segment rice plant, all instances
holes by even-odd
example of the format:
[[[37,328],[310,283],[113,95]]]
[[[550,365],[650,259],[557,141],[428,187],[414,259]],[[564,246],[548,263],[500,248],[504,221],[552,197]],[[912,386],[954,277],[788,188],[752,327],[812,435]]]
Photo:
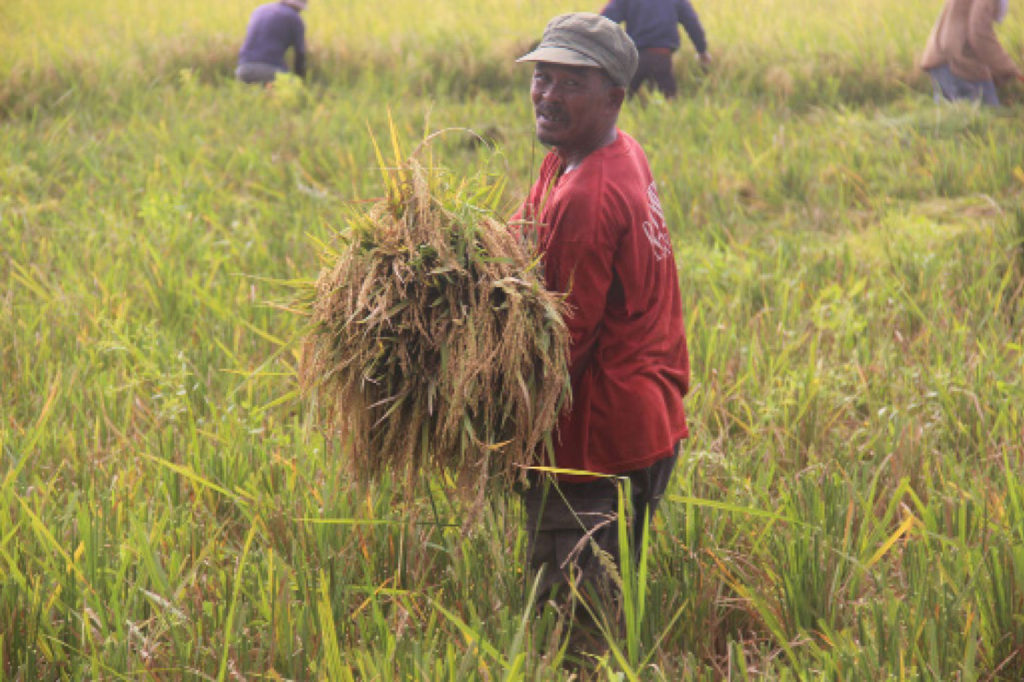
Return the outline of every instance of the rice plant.
[[[523,477],[527,467],[547,462],[554,426],[569,397],[568,332],[563,320],[566,309],[561,295],[544,289],[537,262],[526,243],[496,215],[494,205],[502,186],[458,180],[442,169],[423,165],[413,156],[384,171],[388,195],[348,222],[339,255],[318,277],[311,313],[313,327],[303,348],[301,379],[328,414],[327,430],[337,429],[357,474],[448,472],[468,476],[466,485],[483,492],[489,479],[498,475],[506,481]]]
[[[301,391],[311,317],[295,314],[294,294],[353,248],[378,249],[376,221],[424,211],[454,228],[434,248],[457,243],[449,276],[483,253],[481,226],[513,214],[545,151],[534,139],[526,73],[513,63],[554,13],[579,8],[563,2],[310,3],[311,80],[288,94],[244,87],[229,78],[248,7],[233,4],[6,0],[0,7],[0,359],[0,679],[567,679],[563,623],[533,610],[518,499],[495,485],[476,507],[458,494],[457,476],[439,471],[414,492],[391,466],[364,481],[352,476],[353,437],[343,441]],[[619,123],[646,148],[673,233],[693,366],[693,390],[686,400],[691,430],[673,482],[650,530],[645,563],[622,581],[630,596],[629,632],[611,637],[619,652],[595,664],[599,680],[1021,679],[1021,547],[1024,398],[1021,89],[1009,87],[1004,110],[937,106],[914,62],[938,9],[931,1],[835,3],[698,3],[716,63],[706,75],[677,53],[680,98],[628,101]],[[399,140],[453,127],[478,131],[436,136],[415,169],[401,152],[383,162],[368,131],[392,129]],[[1014,4],[998,34],[1017,59],[1024,44],[1022,15]],[[377,276],[390,307],[426,297]],[[480,427],[472,418],[474,436],[448,442],[498,445],[512,436]],[[436,455],[443,438],[410,429],[403,437]],[[396,238],[392,263],[421,255]],[[482,405],[452,388],[435,396]],[[516,396],[516,385],[483,397]]]

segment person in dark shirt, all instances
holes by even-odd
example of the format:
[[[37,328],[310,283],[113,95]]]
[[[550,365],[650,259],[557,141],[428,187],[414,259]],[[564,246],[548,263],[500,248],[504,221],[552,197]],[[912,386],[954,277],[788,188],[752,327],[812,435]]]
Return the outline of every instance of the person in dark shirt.
[[[239,54],[238,65],[235,72],[236,78],[247,83],[268,83],[274,80],[277,74],[289,72],[284,55],[289,48],[293,48],[293,72],[300,77],[305,77],[306,65],[305,25],[299,13],[307,7],[307,0],[283,0],[258,6],[253,12],[248,24],[245,40]]]
[[[698,60],[702,68],[707,69],[711,62],[704,30],[697,14],[689,0],[610,0],[600,14],[617,23],[625,22],[625,30],[634,42],[639,54],[639,63],[637,71],[630,84],[629,94],[634,95],[645,81],[650,80],[668,98],[675,96],[677,89],[671,61],[673,52],[678,49],[681,43],[678,25],[682,24],[696,51]]]

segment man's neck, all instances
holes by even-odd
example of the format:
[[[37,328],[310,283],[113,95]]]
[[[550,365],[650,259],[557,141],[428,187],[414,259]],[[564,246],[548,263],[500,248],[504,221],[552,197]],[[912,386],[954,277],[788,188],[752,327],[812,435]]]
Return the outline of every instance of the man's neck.
[[[584,153],[567,156],[563,156],[564,168],[562,172],[564,174],[571,172],[580,166],[585,159],[591,154],[596,151],[612,144],[617,140],[618,135],[616,126],[612,128],[599,143]]]

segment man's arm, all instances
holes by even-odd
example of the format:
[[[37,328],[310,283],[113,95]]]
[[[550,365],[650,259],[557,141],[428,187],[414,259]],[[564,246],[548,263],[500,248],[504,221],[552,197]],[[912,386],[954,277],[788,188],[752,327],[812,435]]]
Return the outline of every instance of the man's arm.
[[[297,32],[298,33],[294,48],[294,66],[293,71],[299,77],[304,78],[306,74],[306,49],[304,24],[300,23]]]
[[[988,67],[994,77],[998,79],[1010,78],[1022,75],[1020,71],[998,41],[994,29],[996,14],[996,2],[973,2],[968,19],[968,42],[980,61]]]
[[[676,0],[676,4],[678,21],[683,27],[699,56],[707,54],[707,45],[705,33],[698,16],[692,4],[687,0]]]
[[[569,371],[574,379],[578,378],[590,363],[599,337],[606,309],[608,293],[614,279],[615,244],[610,242],[602,227],[601,209],[589,195],[577,194],[551,217],[554,236],[549,243],[544,257],[545,281],[549,289],[566,293],[566,302],[569,308],[565,318],[570,337]]]
[[[613,281],[613,252],[606,248],[597,248],[589,244],[583,245],[571,271],[566,279],[567,301],[570,310],[565,320],[570,336],[570,347],[569,370],[575,380],[590,364],[601,330],[601,324],[605,311],[607,297]]]
[[[601,14],[607,18],[617,23],[622,23],[625,19],[626,4],[625,0],[610,0],[601,11]]]

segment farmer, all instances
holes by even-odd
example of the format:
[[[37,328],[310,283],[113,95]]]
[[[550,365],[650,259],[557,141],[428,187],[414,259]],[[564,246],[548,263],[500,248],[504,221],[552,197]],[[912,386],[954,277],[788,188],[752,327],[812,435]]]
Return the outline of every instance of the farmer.
[[[273,81],[278,73],[288,73],[284,55],[289,48],[293,49],[294,74],[304,78],[306,59],[305,26],[299,13],[307,7],[307,0],[283,0],[258,6],[252,13],[248,25],[245,40],[239,54],[238,65],[235,72],[236,78],[247,83],[268,83]]]
[[[1008,10],[1008,0],[947,0],[929,37],[919,66],[931,75],[935,101],[965,99],[978,101],[991,106],[1000,105],[995,83],[1018,79],[1024,81],[1024,76],[1000,44],[995,34],[994,25],[1003,21]]]
[[[601,13],[616,23],[625,22],[626,31],[636,45],[639,55],[639,65],[629,87],[629,94],[634,95],[645,81],[650,80],[668,98],[674,97],[677,91],[676,81],[672,69],[672,53],[680,47],[681,41],[678,27],[681,23],[696,51],[698,61],[703,69],[709,68],[711,60],[703,27],[695,10],[689,0],[610,0]]]
[[[537,48],[517,61],[534,63],[531,90],[537,139],[550,148],[540,167],[539,176],[512,222],[526,239],[536,243],[548,289],[567,293],[572,405],[560,418],[554,444],[554,463],[558,469],[597,473],[600,477],[560,472],[554,477],[538,474],[524,494],[531,567],[540,572],[540,603],[571,597],[569,582],[599,590],[610,587],[605,570],[590,541],[620,562],[616,517],[620,493],[632,511],[630,537],[633,559],[639,558],[644,517],[652,517],[669,480],[680,440],[688,434],[682,399],[689,385],[689,365],[678,278],[670,237],[654,180],[641,144],[617,127],[617,118],[639,58],[632,41],[618,24],[595,13],[574,13],[552,18]]]

